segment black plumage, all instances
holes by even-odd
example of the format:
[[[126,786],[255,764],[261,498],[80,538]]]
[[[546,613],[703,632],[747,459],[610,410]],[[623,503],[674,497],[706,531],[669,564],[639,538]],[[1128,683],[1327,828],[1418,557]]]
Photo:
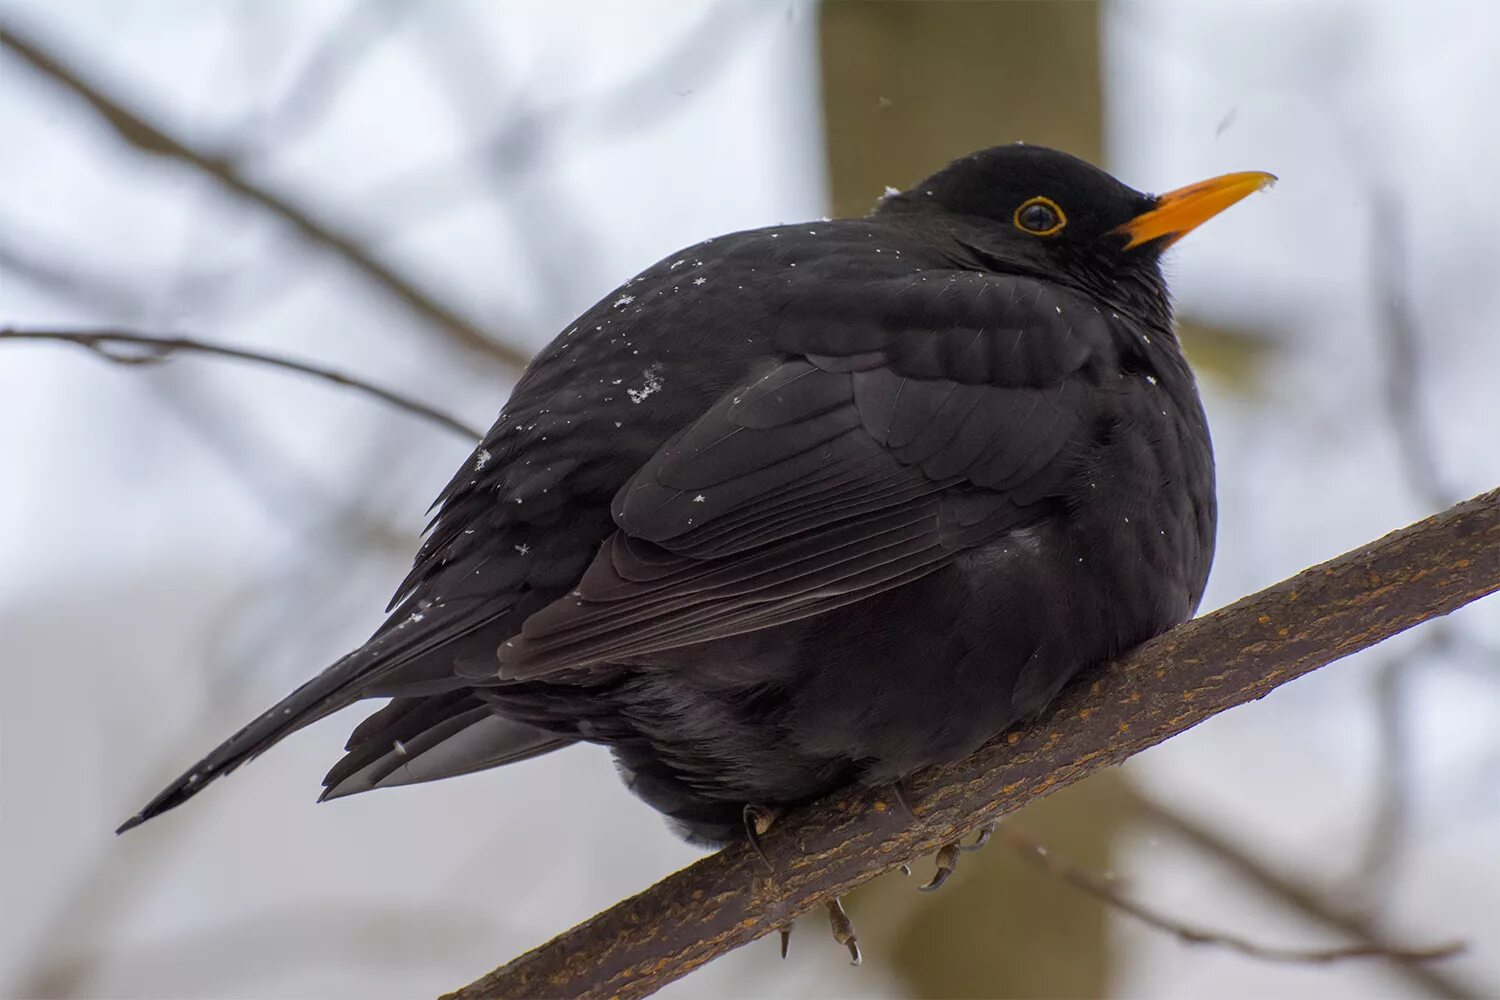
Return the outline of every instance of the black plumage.
[[[492,429],[438,499],[438,514],[383,627],[366,643],[244,728],[156,797],[126,828],[174,806],[294,730],[362,698],[394,699],[359,725],[325,783],[327,797],[481,770],[584,740],[611,746],[632,789],[696,840],[719,843],[740,836],[743,808],[804,802],[849,781],[885,782],[963,754],[1042,709],[1071,676],[1189,617],[1200,600],[1214,547],[1215,501],[1210,437],[1193,379],[1175,340],[1158,254],[1180,233],[1254,188],[1247,180],[1210,205],[1204,184],[1155,199],[1066,154],[1021,145],[984,150],[883,201],[868,218],[773,227],[707,240],[648,268],[587,311],[533,360]]]

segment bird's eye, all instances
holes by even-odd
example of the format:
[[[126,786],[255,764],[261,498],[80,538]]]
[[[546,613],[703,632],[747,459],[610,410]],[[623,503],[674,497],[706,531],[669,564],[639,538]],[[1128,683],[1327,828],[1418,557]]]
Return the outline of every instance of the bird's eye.
[[[1016,227],[1034,235],[1045,236],[1054,235],[1066,225],[1066,217],[1061,208],[1049,198],[1038,196],[1030,199],[1017,208],[1013,220]]]

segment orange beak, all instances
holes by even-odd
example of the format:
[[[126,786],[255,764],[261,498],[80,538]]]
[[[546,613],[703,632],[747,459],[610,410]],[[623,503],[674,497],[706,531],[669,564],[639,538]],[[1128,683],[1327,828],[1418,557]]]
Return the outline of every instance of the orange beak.
[[[1127,249],[1166,236],[1168,245],[1252,193],[1268,188],[1276,182],[1276,176],[1264,172],[1250,171],[1227,174],[1183,187],[1159,196],[1155,207],[1135,217],[1115,231],[1128,236]]]

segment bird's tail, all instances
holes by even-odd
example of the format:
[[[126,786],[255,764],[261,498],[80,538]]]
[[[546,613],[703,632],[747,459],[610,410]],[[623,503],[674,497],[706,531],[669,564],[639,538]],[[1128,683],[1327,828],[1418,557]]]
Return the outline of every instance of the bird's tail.
[[[292,733],[352,703],[359,697],[350,691],[361,657],[359,650],[346,656],[298,688],[240,730],[187,770],[147,803],[145,807],[118,827],[116,833],[122,833],[188,800],[214,780],[232,771]]]
[[[441,615],[399,609],[366,644],[342,658],[261,714],[178,777],[115,831],[120,834],[188,800],[212,782],[255,757],[289,735],[363,698],[441,693],[463,685],[451,672],[454,659],[494,657],[495,647],[514,630],[508,603],[474,600],[448,602]]]

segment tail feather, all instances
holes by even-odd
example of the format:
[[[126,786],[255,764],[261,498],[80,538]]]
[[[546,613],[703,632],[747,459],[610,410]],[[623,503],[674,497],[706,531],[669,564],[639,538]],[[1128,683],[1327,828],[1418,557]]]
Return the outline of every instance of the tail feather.
[[[187,801],[209,784],[262,753],[287,736],[363,698],[451,690],[465,684],[451,672],[455,655],[475,656],[481,646],[493,652],[496,642],[494,624],[510,616],[511,605],[476,600],[448,603],[441,616],[398,611],[366,644],[344,657],[274,705],[188,769],[116,830],[120,834]]]
[[[360,657],[358,651],[345,657],[303,685],[245,726],[182,774],[152,799],[137,813],[116,829],[117,834],[123,833],[187,801],[216,779],[231,772],[292,733],[352,703],[358,695],[348,692],[349,680]]]
[[[396,699],[361,723],[350,740],[348,753],[326,775],[321,801],[381,788],[422,782],[464,774],[540,755],[570,744],[572,740],[497,715],[491,705],[466,689],[435,696]]]

